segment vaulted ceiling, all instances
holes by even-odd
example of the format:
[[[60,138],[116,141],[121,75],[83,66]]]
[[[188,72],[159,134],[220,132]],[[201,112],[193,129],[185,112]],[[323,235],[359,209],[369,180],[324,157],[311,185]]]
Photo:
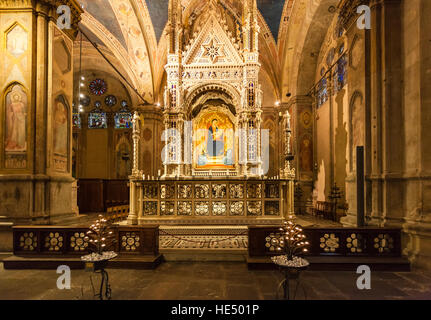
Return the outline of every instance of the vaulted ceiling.
[[[124,75],[149,103],[160,101],[159,95],[164,79],[164,65],[166,61],[166,36],[164,32],[167,23],[169,0],[79,0],[85,12],[82,17],[81,28],[98,47],[115,59],[114,64],[127,74]],[[260,59],[265,77],[270,79],[275,96],[282,98],[283,88],[287,86],[285,68],[286,63],[292,63],[289,52],[297,40],[302,40],[296,36],[307,31],[311,22],[307,14],[319,7],[329,7],[324,3],[331,4],[339,0],[256,0],[260,12],[259,23],[261,27],[260,39]],[[219,0],[220,5],[241,17],[241,0]],[[182,0],[184,20],[205,0]]]

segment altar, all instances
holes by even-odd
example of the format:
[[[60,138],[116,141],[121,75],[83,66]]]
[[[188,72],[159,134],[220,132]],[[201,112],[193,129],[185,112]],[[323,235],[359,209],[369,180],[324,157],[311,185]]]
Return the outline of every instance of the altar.
[[[246,2],[242,3],[244,18],[240,20],[227,14],[215,1],[209,1],[201,15],[182,29],[182,7],[170,7],[167,35],[169,40],[167,60],[165,67],[167,77],[162,106],[164,129],[161,138],[165,143],[161,156],[164,169],[155,177],[142,175],[143,163],[139,163],[142,121],[141,116],[135,112],[133,119],[133,142],[134,150],[133,169],[130,178],[130,214],[128,220],[129,224],[230,224],[239,225],[278,224],[286,217],[293,214],[293,183],[296,173],[290,165],[290,114],[282,114],[285,134],[280,137],[284,149],[285,163],[276,175],[268,177],[269,155],[269,130],[261,130],[262,92],[259,82],[259,29],[257,10]],[[236,23],[239,27],[232,33],[231,23]]]
[[[189,179],[183,179],[174,180],[170,179],[164,180],[136,180],[131,182],[135,200],[129,216],[129,223],[150,224],[206,224],[255,225],[268,224],[272,225],[281,223],[286,213],[291,212],[288,194],[288,180],[241,179],[237,178],[225,179],[203,179],[199,178]]]

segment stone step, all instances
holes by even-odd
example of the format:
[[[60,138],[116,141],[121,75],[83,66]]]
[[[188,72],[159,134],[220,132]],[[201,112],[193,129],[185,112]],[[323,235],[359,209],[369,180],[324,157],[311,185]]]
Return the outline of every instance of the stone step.
[[[371,271],[381,271],[404,272],[410,271],[410,263],[408,259],[404,257],[386,257],[382,256],[374,257],[356,257],[334,256],[307,256],[306,258],[310,263],[309,270],[316,271],[356,271],[357,267],[361,265],[366,265],[370,267]],[[270,257],[251,257],[247,256],[246,260],[249,270],[257,270],[274,269],[278,268],[270,259]]]
[[[85,263],[81,260],[79,256],[58,256],[42,257],[20,256],[13,255],[3,259],[3,265],[5,270],[20,269],[56,269],[61,265],[66,265],[73,269],[85,269]],[[159,254],[157,255],[140,256],[126,255],[121,255],[114,259],[108,262],[108,268],[117,268],[140,269],[155,269],[159,264],[163,262],[163,256]]]

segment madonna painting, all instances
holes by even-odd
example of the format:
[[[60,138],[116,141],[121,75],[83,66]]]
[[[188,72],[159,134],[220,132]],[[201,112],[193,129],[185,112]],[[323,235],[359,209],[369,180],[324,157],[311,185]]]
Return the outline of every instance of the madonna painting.
[[[213,119],[207,133],[207,152],[208,156],[213,157],[221,156],[224,155],[224,137],[223,130],[218,128],[218,121],[217,119]]]
[[[234,139],[233,124],[227,115],[221,112],[214,111],[203,114],[194,125],[195,155],[195,162],[198,168],[206,169],[211,168],[215,168],[232,167],[234,163],[233,153],[234,147]]]

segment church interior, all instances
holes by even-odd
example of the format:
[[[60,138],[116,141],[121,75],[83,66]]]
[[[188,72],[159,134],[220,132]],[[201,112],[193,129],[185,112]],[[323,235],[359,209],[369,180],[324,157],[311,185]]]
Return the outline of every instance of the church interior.
[[[0,0],[0,299],[201,299],[317,299],[431,299],[431,148],[431,124],[431,0]],[[58,285],[59,268],[64,265],[72,277],[66,291]],[[91,291],[89,273],[102,284],[98,295]],[[296,282],[296,290],[291,293],[290,281]]]

